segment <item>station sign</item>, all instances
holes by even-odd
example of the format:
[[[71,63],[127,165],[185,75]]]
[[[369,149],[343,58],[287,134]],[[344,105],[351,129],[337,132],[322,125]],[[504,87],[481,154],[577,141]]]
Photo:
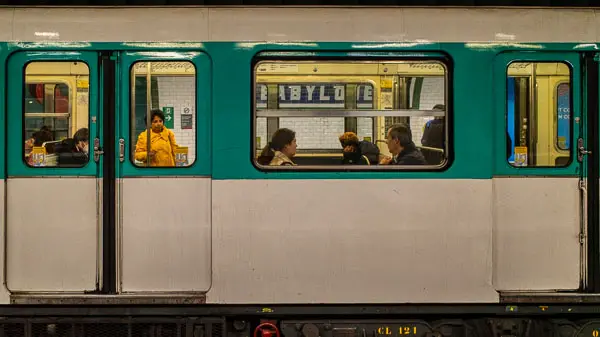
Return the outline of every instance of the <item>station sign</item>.
[[[356,104],[358,109],[374,109],[373,99],[374,93],[374,88],[372,84],[368,83],[364,83],[357,86],[356,100],[357,100]]]
[[[278,108],[346,108],[346,83],[298,83],[296,84],[282,84],[278,85]],[[362,83],[357,85],[356,90],[356,107],[360,109],[374,109],[374,86],[369,83]],[[266,107],[267,87],[261,84],[257,86],[256,100],[258,109],[263,105]]]
[[[345,108],[345,84],[337,83],[299,83],[297,84],[282,84],[278,85],[278,108]]]
[[[268,96],[268,88],[266,84],[257,84],[256,87],[256,94],[255,98],[256,102],[256,108],[259,109],[265,109],[267,108]]]

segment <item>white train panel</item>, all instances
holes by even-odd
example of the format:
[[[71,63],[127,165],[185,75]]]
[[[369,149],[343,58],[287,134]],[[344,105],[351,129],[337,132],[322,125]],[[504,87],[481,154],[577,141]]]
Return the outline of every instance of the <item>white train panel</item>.
[[[13,292],[42,292],[65,291],[78,292],[95,289],[97,278],[97,262],[99,238],[99,227],[97,203],[97,179],[93,177],[67,178],[48,178],[8,178],[7,183],[7,250],[7,287]],[[58,197],[51,191],[63,191]]]
[[[194,291],[207,291],[211,284],[211,178],[194,178],[178,177],[176,178],[126,178],[122,180],[122,194],[120,202],[122,215],[121,242],[122,255],[121,284],[123,292],[163,291],[189,292]]]
[[[397,42],[388,47],[402,46],[402,42],[426,42],[430,41],[449,42],[595,42],[599,40],[600,18],[593,9],[565,9],[441,8],[430,9],[408,8],[263,8],[196,8],[0,8],[0,34],[1,41],[158,41],[271,41],[386,41]]]
[[[566,290],[578,288],[580,279],[580,245],[579,241],[580,225],[580,199],[577,178],[498,178],[494,180],[494,287],[499,290]]]
[[[498,302],[498,295],[492,284],[492,180],[404,180],[275,180],[213,181],[213,286],[207,296],[208,303],[349,303],[432,302]]]

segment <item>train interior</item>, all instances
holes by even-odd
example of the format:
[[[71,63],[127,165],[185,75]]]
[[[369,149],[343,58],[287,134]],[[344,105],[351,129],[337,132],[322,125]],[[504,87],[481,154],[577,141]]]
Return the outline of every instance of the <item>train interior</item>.
[[[311,63],[307,62],[290,63],[266,62],[259,64],[256,69],[255,105],[256,111],[254,128],[256,136],[255,151],[257,158],[273,133],[282,126],[297,131],[298,149],[294,161],[297,165],[318,166],[340,165],[343,154],[338,138],[343,132],[355,132],[360,140],[375,143],[383,155],[390,155],[385,142],[387,129],[396,122],[410,125],[414,142],[423,154],[429,165],[441,166],[447,158],[447,149],[443,144],[423,145],[423,132],[427,124],[436,118],[442,120],[444,132],[448,126],[446,121],[447,109],[439,109],[440,105],[445,107],[448,80],[444,65],[439,62],[419,62],[376,63],[336,62]],[[508,161],[515,166],[563,166],[569,163],[569,138],[570,134],[569,111],[570,75],[568,66],[563,63],[520,63],[512,63],[508,69],[507,92],[507,133],[510,140],[507,150]]]

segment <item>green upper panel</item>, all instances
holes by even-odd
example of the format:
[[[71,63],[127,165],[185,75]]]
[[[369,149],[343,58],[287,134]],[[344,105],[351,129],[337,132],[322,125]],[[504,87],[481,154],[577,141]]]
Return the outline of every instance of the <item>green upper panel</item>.
[[[210,175],[215,179],[388,179],[392,178],[487,179],[497,175],[570,176],[578,174],[578,165],[571,145],[571,160],[565,168],[514,168],[507,163],[505,150],[506,138],[506,65],[514,60],[539,61],[564,61],[571,67],[572,113],[571,118],[584,116],[581,110],[581,70],[577,53],[594,49],[594,45],[559,44],[413,43],[249,43],[211,42],[207,43],[116,43],[73,43],[45,45],[40,43],[0,43],[0,60],[5,66],[0,68],[0,92],[12,94],[18,97],[23,87],[23,69],[17,69],[28,62],[48,58],[47,51],[65,60],[81,58],[91,61],[94,51],[105,50],[128,52],[125,64],[120,62],[121,81],[128,75],[130,65],[136,61],[160,59],[149,54],[168,51],[187,52],[198,52],[202,57],[194,61],[197,73],[194,119],[196,126],[195,143],[197,156],[193,166],[169,169],[137,168],[129,162],[129,152],[126,156],[126,168],[120,171],[123,176]],[[444,55],[448,60],[447,107],[449,126],[449,163],[443,170],[415,171],[310,172],[306,171],[263,172],[253,164],[255,137],[253,133],[253,65],[259,55],[284,60],[309,60],[317,57],[342,60],[397,60],[433,57]],[[93,160],[84,168],[39,169],[27,167],[23,161],[22,99],[10,99],[8,106],[10,125],[19,124],[20,128],[0,128],[0,175],[6,178],[5,166],[11,176],[67,175],[94,175]],[[129,115],[122,112],[119,132],[129,143],[133,140],[125,129],[130,127]],[[99,87],[90,89],[90,101],[97,100],[105,94]],[[119,91],[122,104],[130,105],[129,87]],[[578,125],[572,128],[570,144],[574,144],[579,133]],[[90,74],[98,74],[99,64],[89,61]],[[134,119],[136,135],[143,127],[140,121]],[[0,106],[5,107],[6,98],[3,93],[0,97]],[[8,165],[3,165],[7,151],[6,138],[8,142]],[[6,111],[2,108],[0,118],[7,120]],[[90,86],[97,85],[97,79],[91,77]],[[134,83],[147,83],[142,79],[135,79]],[[6,76],[5,71],[14,76]],[[97,113],[93,108],[91,114]]]

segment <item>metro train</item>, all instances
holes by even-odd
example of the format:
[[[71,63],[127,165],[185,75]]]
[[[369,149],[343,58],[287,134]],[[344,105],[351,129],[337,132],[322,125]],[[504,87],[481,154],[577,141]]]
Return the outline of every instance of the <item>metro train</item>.
[[[595,9],[505,8],[313,8],[309,7],[63,8],[1,7],[0,16],[0,116],[0,209],[3,221],[1,257],[3,285],[0,289],[0,332],[13,336],[69,335],[142,335],[136,324],[158,336],[416,336],[598,336],[600,299],[599,137],[600,26]],[[344,164],[340,136],[351,131],[362,142],[374,143],[384,157],[399,155],[390,150],[390,127],[403,123],[411,133],[397,142],[405,149],[413,146],[427,159],[424,165]],[[293,166],[262,165],[256,160],[280,128],[293,129],[297,146]],[[172,165],[156,166],[148,159],[154,141],[167,140],[150,129],[158,122],[171,132]],[[424,131],[432,121],[442,121],[442,146],[426,145]],[[57,148],[68,143],[81,155],[78,160]]]

